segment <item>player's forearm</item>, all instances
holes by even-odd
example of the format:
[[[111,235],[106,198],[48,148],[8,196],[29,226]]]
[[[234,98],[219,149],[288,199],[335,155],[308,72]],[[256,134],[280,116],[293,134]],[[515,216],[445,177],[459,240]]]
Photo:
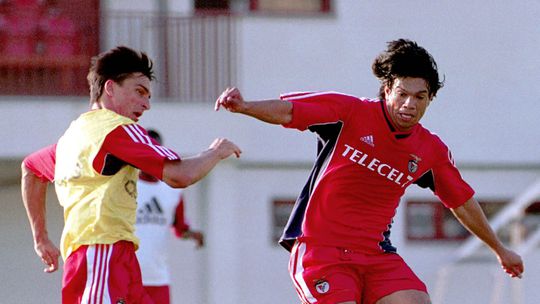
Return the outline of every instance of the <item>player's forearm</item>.
[[[491,227],[481,208],[475,199],[472,198],[463,205],[457,208],[451,209],[456,218],[461,222],[463,226],[485,243],[490,248],[496,253],[499,253],[504,247],[504,246],[499,239]]]
[[[292,121],[292,109],[293,107],[291,102],[280,100],[264,100],[262,101],[254,101],[245,103],[245,107],[241,109],[240,113],[251,116],[265,122],[273,124],[286,124]]]
[[[178,162],[166,162],[163,172],[163,181],[173,188],[185,188],[195,183],[205,177],[219,162],[222,158],[216,150],[212,149],[208,149],[193,157],[185,158]]]
[[[36,244],[45,240],[48,240],[48,233],[46,227],[46,199],[47,183],[43,182],[23,164],[22,167],[22,173],[21,186],[22,198],[27,214],[34,240]]]

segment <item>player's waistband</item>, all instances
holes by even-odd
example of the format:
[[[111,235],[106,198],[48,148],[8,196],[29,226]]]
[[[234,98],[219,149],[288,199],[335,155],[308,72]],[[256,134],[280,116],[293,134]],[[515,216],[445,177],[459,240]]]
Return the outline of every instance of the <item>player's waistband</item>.
[[[356,252],[364,254],[379,254],[385,252],[380,247],[370,246],[365,246],[352,244],[348,244],[343,242],[322,240],[318,238],[306,236],[301,236],[296,239],[295,246],[300,243],[304,243],[309,246],[325,247],[329,247],[342,249],[351,252]]]

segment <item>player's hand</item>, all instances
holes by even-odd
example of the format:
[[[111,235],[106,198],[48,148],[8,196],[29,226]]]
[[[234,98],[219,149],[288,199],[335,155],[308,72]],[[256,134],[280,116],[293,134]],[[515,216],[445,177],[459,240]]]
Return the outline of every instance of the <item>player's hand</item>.
[[[511,250],[504,248],[497,256],[503,270],[513,278],[518,277],[516,278],[521,278],[524,271],[524,266],[523,262],[521,258],[518,254]]]
[[[246,103],[241,94],[238,88],[232,87],[233,88],[228,88],[224,90],[222,94],[217,98],[215,105],[215,110],[218,111],[222,107],[231,112],[241,112],[244,107]]]
[[[224,159],[228,157],[233,154],[235,154],[238,159],[239,157],[242,152],[238,146],[232,142],[224,138],[218,138],[214,140],[214,141],[210,146],[209,148],[216,151],[221,159]]]
[[[49,273],[55,272],[58,268],[59,264],[58,261],[60,254],[59,249],[48,239],[44,240],[35,244],[34,248],[37,254],[41,259],[43,263],[48,266],[44,270],[44,272]]]
[[[204,245],[204,236],[202,232],[198,231],[193,231],[191,230],[184,233],[187,234],[187,238],[194,240],[196,243],[196,248],[202,248]]]

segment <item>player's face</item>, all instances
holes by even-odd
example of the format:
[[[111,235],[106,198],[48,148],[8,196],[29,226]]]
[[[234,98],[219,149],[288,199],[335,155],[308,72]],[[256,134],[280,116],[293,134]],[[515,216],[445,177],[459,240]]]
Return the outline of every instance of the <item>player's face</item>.
[[[427,82],[421,78],[405,77],[407,78],[395,78],[392,88],[386,86],[385,90],[386,102],[389,114],[393,122],[400,131],[408,131],[421,120],[432,98],[429,93]]]
[[[112,82],[112,90],[110,103],[108,104],[107,108],[119,114],[129,118],[137,122],[144,112],[145,111],[150,109],[150,99],[151,95],[150,88],[150,79],[141,73],[135,73],[120,83]]]

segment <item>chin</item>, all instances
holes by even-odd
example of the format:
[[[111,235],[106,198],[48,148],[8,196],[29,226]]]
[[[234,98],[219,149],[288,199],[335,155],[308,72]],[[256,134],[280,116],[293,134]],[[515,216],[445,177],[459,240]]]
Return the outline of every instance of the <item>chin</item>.
[[[415,125],[413,124],[411,125],[399,125],[397,126],[399,131],[403,132],[407,132],[408,131]]]

